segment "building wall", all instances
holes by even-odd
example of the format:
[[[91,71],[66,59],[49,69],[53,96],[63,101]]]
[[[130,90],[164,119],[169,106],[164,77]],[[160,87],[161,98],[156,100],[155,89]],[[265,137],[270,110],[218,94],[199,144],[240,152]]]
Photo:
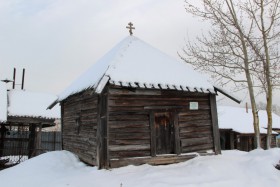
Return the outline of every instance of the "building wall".
[[[222,141],[221,142],[221,146],[223,150],[236,149],[243,151],[250,151],[254,149],[254,135],[252,134],[243,134],[237,133],[231,130],[222,130],[220,129],[221,140],[222,139],[224,140]],[[261,148],[266,149],[267,149],[266,142],[267,135],[261,134]],[[271,143],[271,147],[276,147],[276,136],[274,135],[272,135]],[[232,139],[230,136],[232,133]]]
[[[63,149],[70,151],[79,156],[79,158],[87,163],[92,165],[96,165],[96,145],[97,123],[97,114],[98,96],[95,94],[93,95],[91,90],[90,90],[71,96],[65,100],[61,103],[62,107],[62,123]]]
[[[62,121],[63,149],[70,151],[79,156],[80,159],[91,165],[96,165],[100,168],[117,167],[130,164],[136,165],[145,163],[154,164],[166,164],[180,162],[192,158],[197,155],[194,152],[205,154],[211,152],[215,152],[214,146],[213,129],[210,100],[210,94],[206,93],[188,93],[180,91],[147,90],[141,89],[128,90],[120,87],[108,86],[100,95],[92,94],[92,90],[87,91],[71,96],[62,102]],[[171,155],[165,154],[159,155],[155,149],[156,135],[153,129],[156,122],[155,115],[169,113],[173,123],[176,142],[174,142],[174,150]],[[198,110],[190,110],[189,102],[198,102]],[[192,155],[183,153],[193,153]]]
[[[178,152],[183,153],[197,152],[204,153],[210,150],[214,152],[213,130],[210,107],[209,94],[195,93],[188,93],[179,91],[141,90],[136,90],[130,91],[125,89],[115,88],[110,88],[108,96],[108,133],[109,137],[108,146],[108,157],[113,167],[113,161],[133,157],[143,157],[152,156],[153,148],[152,142],[151,119],[151,114],[153,113],[165,111],[171,111],[177,119],[178,124],[179,148]],[[199,109],[190,111],[189,107],[189,102],[198,102]],[[174,158],[172,162],[176,162]]]

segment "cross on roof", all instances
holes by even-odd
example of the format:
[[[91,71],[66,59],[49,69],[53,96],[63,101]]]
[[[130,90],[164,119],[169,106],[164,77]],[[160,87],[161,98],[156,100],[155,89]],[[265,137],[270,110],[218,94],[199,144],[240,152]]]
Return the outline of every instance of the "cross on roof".
[[[133,35],[132,29],[135,29],[135,27],[133,27],[133,23],[129,22],[128,25],[130,26],[126,26],[127,30],[128,28],[129,30],[130,35]]]

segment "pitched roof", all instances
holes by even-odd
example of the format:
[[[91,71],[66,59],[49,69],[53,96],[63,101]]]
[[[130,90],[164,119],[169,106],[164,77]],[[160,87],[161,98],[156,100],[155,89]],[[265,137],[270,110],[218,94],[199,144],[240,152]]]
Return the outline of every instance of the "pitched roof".
[[[42,118],[51,119],[60,118],[60,106],[58,105],[51,109],[53,110],[47,110],[49,103],[58,98],[57,97],[57,96],[50,94],[34,92],[21,90],[12,90],[8,91],[8,116],[25,117],[29,117]]]
[[[248,108],[248,113],[246,113],[246,109],[244,108],[235,107],[229,106],[218,106],[218,112],[219,128],[222,129],[231,129],[236,132],[248,134],[254,133],[253,123],[253,119],[252,110]],[[258,114],[259,116],[259,121],[260,131],[263,135],[267,133],[266,126],[267,128],[267,115],[265,110],[260,110]],[[272,115],[273,119],[273,128],[280,128],[280,117],[277,115],[273,113]],[[278,134],[275,131],[274,134]]]
[[[7,93],[6,84],[2,82],[0,82],[0,122],[5,122],[7,119]]]
[[[117,85],[133,87],[163,89],[175,89],[188,91],[209,92],[215,93],[213,86],[209,83],[205,77],[193,70],[191,66],[183,62],[178,61],[172,58],[141,40],[133,36],[128,36],[113,48],[75,81],[65,90],[58,96],[60,101],[71,95],[89,88],[94,88],[97,93],[101,92],[108,81],[112,84]]]

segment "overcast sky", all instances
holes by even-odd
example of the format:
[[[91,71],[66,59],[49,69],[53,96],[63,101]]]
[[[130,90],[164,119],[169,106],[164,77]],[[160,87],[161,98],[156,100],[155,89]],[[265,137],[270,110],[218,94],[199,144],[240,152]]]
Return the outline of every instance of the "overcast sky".
[[[17,68],[17,83],[20,84],[21,78],[22,68],[26,68],[26,75],[25,88],[29,90],[48,92],[58,94],[65,88],[76,78],[121,40],[129,34],[126,28],[128,22],[133,22],[136,28],[134,35],[170,55],[178,59],[177,52],[184,46],[184,42],[187,37],[200,30],[202,28],[195,29],[196,24],[191,16],[186,14],[184,7],[184,0],[82,0],[0,0],[0,21],[1,25],[0,34],[0,76],[1,80],[7,78],[12,79],[13,71],[13,67]]]
[[[136,28],[134,35],[171,56],[180,60],[177,54],[184,46],[186,38],[192,39],[203,31],[207,31],[208,26],[204,23],[186,13],[184,7],[184,0],[67,0],[0,0],[0,79],[12,79],[13,73],[13,67],[17,68],[17,76],[16,83],[21,84],[22,69],[26,68],[25,89],[33,91],[46,92],[58,94],[62,91],[74,80],[120,41],[129,35],[128,30],[125,28],[131,20]],[[7,87],[11,89],[11,84]],[[16,87],[20,88],[20,84]]]

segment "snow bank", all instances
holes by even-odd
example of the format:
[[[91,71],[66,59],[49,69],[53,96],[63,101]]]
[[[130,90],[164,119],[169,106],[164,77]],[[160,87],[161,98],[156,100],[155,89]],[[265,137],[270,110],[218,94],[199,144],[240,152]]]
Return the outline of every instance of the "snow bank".
[[[7,120],[7,93],[6,84],[0,81],[0,122],[3,122]]]
[[[8,115],[11,116],[32,117],[53,118],[60,118],[60,106],[57,105],[50,110],[47,110],[47,108],[51,102],[52,102],[57,99],[57,96],[50,94],[34,92],[21,90],[10,90],[8,93],[8,98],[9,102],[8,109]]]
[[[246,113],[246,109],[244,108],[235,107],[227,106],[218,106],[218,112],[219,128],[222,129],[231,129],[236,132],[243,133],[254,133],[253,125],[253,121],[252,110],[248,108],[248,113]],[[267,125],[267,116],[266,111],[262,110],[260,110],[258,114],[259,114],[259,118],[260,132],[264,134],[268,133],[267,132],[267,130],[263,128],[268,126]],[[273,119],[273,128],[280,128],[280,117],[273,113],[272,115]],[[278,134],[276,133],[274,132],[274,134]]]
[[[224,151],[223,155],[198,157],[183,163],[163,166],[151,166],[147,165],[137,166],[129,166],[117,169],[107,170],[98,170],[94,167],[88,167],[78,161],[74,155],[66,151],[52,152],[44,154],[24,162],[15,167],[0,171],[0,176],[1,186],[10,187],[16,187],[20,186],[27,187],[61,187],[65,186],[78,187],[118,187],[122,185],[124,187],[145,187],[149,186],[158,187],[224,187],[245,187],[252,186],[256,187],[273,186],[279,186],[280,182],[280,171],[275,169],[274,165],[280,161],[280,148],[275,148],[270,150],[255,150],[248,153],[239,151]]]

